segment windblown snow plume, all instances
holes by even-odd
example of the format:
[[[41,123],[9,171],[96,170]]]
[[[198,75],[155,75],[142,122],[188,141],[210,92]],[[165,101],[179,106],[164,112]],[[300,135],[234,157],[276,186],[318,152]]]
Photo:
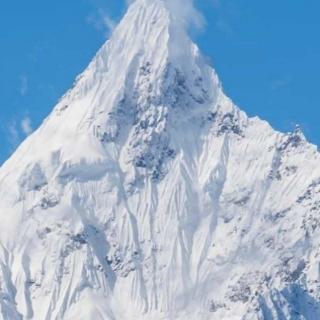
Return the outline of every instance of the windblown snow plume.
[[[316,147],[308,143],[298,127],[293,133],[282,134],[258,118],[249,118],[223,93],[218,77],[183,30],[193,21],[194,8],[191,2],[151,0],[138,0],[133,3],[108,42],[102,47],[88,67],[77,79],[74,87],[63,96],[44,123],[25,140],[15,153],[0,169],[0,320],[89,320],[311,320],[320,319],[320,156]]]
[[[174,18],[175,17],[185,28],[192,27],[202,28],[204,24],[204,19],[201,13],[195,8],[193,0],[165,0],[168,7]]]
[[[195,8],[194,4],[195,0],[146,0],[150,2],[155,2],[160,1],[164,3],[170,11],[172,15],[173,19],[175,19],[183,28],[187,29],[190,27],[194,27],[200,29],[204,26],[204,18],[202,14]],[[127,4],[130,5],[134,2],[139,1],[147,1],[145,0],[126,0]]]

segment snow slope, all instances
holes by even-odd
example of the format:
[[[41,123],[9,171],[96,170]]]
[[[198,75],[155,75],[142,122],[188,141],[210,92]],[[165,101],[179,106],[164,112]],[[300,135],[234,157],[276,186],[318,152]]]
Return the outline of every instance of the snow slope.
[[[161,0],[137,0],[130,8],[110,39],[100,50],[89,66],[77,79],[74,86],[61,100],[40,128],[26,140],[0,170],[0,319],[8,320],[25,319],[48,320],[58,319],[149,320],[172,319],[207,320],[251,320],[320,319],[319,255],[320,251],[320,156],[316,147],[308,143],[299,129],[292,133],[284,134],[275,131],[265,122],[257,118],[249,118],[224,95],[218,77]]]

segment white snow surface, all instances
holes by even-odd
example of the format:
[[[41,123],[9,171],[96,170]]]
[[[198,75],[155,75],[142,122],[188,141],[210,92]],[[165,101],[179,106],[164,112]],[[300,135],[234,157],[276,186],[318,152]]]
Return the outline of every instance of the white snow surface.
[[[268,123],[257,118],[249,118],[226,97],[216,74],[161,0],[137,0],[130,8],[110,39],[100,50],[89,66],[78,78],[74,86],[61,100],[38,130],[25,140],[14,154],[0,169],[0,319],[72,320],[168,320],[249,320],[320,319],[319,255],[320,225],[320,157],[316,147],[308,143],[299,129],[287,134],[276,132]]]

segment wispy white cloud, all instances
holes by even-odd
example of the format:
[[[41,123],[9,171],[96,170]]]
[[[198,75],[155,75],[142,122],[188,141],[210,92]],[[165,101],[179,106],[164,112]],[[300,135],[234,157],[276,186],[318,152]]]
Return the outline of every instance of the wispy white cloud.
[[[13,151],[20,144],[24,137],[28,136],[33,132],[32,123],[32,122],[29,116],[26,116],[20,120],[13,120],[6,126],[6,130],[7,134],[6,133],[8,143]]]
[[[292,78],[288,76],[285,77],[273,80],[270,84],[270,87],[272,91],[276,91],[286,87],[290,85],[292,81]]]
[[[116,23],[114,19],[103,9],[98,9],[96,12],[92,13],[86,17],[86,19],[87,23],[93,26],[96,30],[101,31],[103,32],[106,37],[108,37],[113,31],[116,25]]]
[[[212,5],[216,8],[220,7],[221,3],[221,0],[211,0]]]
[[[23,118],[20,124],[21,128],[22,131],[25,136],[29,136],[33,131],[31,119],[30,120],[29,116],[25,116],[27,117]]]
[[[215,15],[216,15],[214,24],[216,29],[221,33],[229,37],[235,35],[237,28],[234,26],[238,19],[243,15],[237,4],[237,2],[228,0],[210,0],[210,2],[213,7],[215,11]]]
[[[198,29],[202,29],[205,24],[205,20],[202,14],[198,11],[194,5],[195,0],[163,0],[166,4],[177,21],[183,25],[183,27],[187,28],[192,26]],[[128,6],[137,1],[142,1],[140,0],[124,0]]]
[[[17,123],[14,121],[12,121],[8,126],[7,131],[8,129],[8,136],[7,134],[8,141],[12,149],[15,149],[19,143],[20,141],[19,132],[17,127]]]
[[[205,24],[205,20],[202,14],[198,11],[194,5],[195,0],[166,0],[166,2],[173,15],[182,23],[184,27],[191,27],[189,26],[195,27],[199,29],[203,28],[204,24]]]
[[[116,22],[108,15],[102,12],[101,14],[103,23],[104,23],[104,25],[108,30],[112,32],[114,29],[116,25]]]
[[[234,30],[233,27],[229,21],[225,18],[219,18],[218,20],[217,18],[216,24],[215,24],[218,30],[222,33],[227,36],[232,36],[234,34]]]
[[[20,84],[19,91],[21,96],[25,96],[28,92],[28,80],[27,76],[23,75],[22,74],[19,78],[20,80]]]

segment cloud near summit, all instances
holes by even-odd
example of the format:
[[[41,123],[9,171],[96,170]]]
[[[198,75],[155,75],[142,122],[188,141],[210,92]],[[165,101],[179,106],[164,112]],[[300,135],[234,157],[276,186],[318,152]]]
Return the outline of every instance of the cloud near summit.
[[[181,25],[185,28],[194,27],[192,28],[202,29],[205,23],[205,20],[203,16],[196,8],[194,4],[196,2],[193,0],[148,0],[151,1],[163,1],[168,7],[172,14]],[[142,0],[126,0],[127,6],[137,1],[144,1]]]

